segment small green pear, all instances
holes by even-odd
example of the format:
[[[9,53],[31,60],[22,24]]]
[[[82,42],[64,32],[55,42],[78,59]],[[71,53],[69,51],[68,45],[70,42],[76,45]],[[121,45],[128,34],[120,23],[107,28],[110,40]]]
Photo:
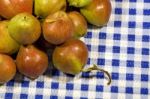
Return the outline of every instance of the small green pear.
[[[31,44],[38,40],[39,36],[40,38],[41,32],[41,26],[39,20],[32,15],[28,13],[21,13],[17,15],[11,19],[8,25],[8,28],[10,36],[14,39],[19,43],[24,45],[29,44]]]

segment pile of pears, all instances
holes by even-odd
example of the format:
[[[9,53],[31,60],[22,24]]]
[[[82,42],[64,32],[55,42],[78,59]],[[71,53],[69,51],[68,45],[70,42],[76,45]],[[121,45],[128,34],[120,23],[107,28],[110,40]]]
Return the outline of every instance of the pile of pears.
[[[67,74],[76,75],[83,71],[83,69],[87,62],[88,58],[88,49],[86,44],[79,39],[87,34],[88,27],[88,23],[98,28],[103,26],[107,24],[109,20],[111,13],[111,2],[108,0],[0,0],[0,84],[3,84],[13,79],[16,74],[16,71],[18,71],[23,75],[31,79],[36,79],[46,71],[48,67],[49,61],[53,61],[52,62],[55,68]],[[50,59],[48,58],[47,51],[49,49],[53,49],[52,55]],[[15,58],[11,56],[16,55]],[[93,67],[94,70],[97,67]]]

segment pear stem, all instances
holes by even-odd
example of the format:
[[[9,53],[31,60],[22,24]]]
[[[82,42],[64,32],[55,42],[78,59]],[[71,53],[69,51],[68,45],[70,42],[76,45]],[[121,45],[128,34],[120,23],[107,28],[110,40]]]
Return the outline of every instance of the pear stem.
[[[110,85],[112,80],[110,74],[109,75],[108,71],[104,70],[105,69],[100,68],[96,65],[94,64],[93,66],[86,69],[83,69],[82,72],[90,72],[94,70],[100,71],[105,73],[108,77],[109,78],[108,81],[107,85]]]

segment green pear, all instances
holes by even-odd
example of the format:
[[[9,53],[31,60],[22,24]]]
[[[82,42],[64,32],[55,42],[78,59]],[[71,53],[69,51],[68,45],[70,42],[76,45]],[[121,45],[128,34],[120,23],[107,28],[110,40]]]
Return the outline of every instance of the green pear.
[[[43,18],[47,17],[48,15],[58,11],[60,10],[65,11],[66,9],[66,0],[35,0],[34,3],[34,11],[35,15],[40,17]]]
[[[36,18],[32,15],[28,13],[21,13],[17,15],[11,19],[8,25],[8,28],[10,36],[14,39],[21,44],[25,45],[27,44],[31,44],[38,40],[39,36],[40,38],[41,32],[41,27],[40,23],[37,18]]]
[[[9,21],[5,21],[7,20],[3,21],[0,21],[0,53],[8,54],[12,54],[18,51],[19,49],[19,44],[12,38],[11,37],[8,32],[8,27],[7,29]]]
[[[68,0],[69,6],[79,7],[83,7],[89,4],[91,4],[89,3],[93,0]]]
[[[80,9],[80,11],[85,17],[89,23],[97,26],[103,26],[107,24],[109,20],[111,13],[111,8],[112,10],[111,5],[111,4],[110,0],[92,0],[92,2],[88,5]]]

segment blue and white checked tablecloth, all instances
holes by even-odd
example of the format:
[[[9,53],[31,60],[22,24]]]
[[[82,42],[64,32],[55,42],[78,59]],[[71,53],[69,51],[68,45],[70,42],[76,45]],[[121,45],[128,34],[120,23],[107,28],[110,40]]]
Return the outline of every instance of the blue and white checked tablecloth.
[[[112,14],[109,22],[107,26],[100,29],[94,29],[93,27],[89,27],[88,34],[82,40],[87,44],[89,51],[89,57],[88,64],[85,66],[88,67],[94,64],[98,64],[102,68],[108,70],[111,74],[113,80],[111,85],[107,87],[107,80],[104,76],[104,74],[99,72],[93,73],[82,73],[82,78],[68,76],[58,71],[50,73],[50,71],[41,76],[37,79],[35,81],[31,81],[27,78],[22,78],[22,76],[18,76],[13,80],[0,87],[0,99],[44,99],[101,99],[99,98],[108,99],[150,99],[150,38],[150,0],[111,0],[112,6]],[[97,76],[89,79],[87,77],[90,75],[95,75]],[[22,79],[22,81],[17,81],[18,77]]]

